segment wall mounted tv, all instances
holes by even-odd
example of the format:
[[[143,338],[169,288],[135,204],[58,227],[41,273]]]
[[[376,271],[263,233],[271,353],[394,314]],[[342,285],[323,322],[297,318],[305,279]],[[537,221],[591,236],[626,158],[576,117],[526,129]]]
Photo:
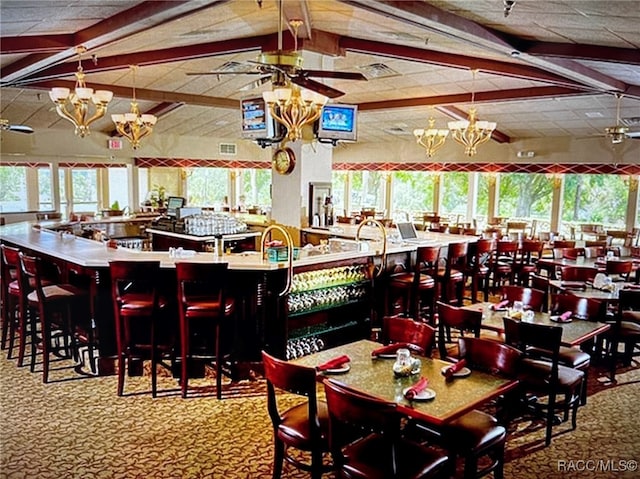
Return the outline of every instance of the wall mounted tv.
[[[255,140],[262,145],[277,142],[281,140],[283,136],[283,127],[271,116],[268,106],[262,97],[249,97],[241,100],[242,129],[241,134],[242,138],[246,139]]]
[[[329,141],[335,143],[340,140],[353,141],[357,141],[357,105],[335,104],[325,104],[318,121],[317,134],[318,141]]]

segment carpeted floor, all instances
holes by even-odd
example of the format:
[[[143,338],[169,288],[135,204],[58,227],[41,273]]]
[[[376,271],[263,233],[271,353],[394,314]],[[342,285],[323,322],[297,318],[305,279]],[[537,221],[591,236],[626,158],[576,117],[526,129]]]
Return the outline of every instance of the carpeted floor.
[[[177,381],[166,375],[159,379],[160,397],[151,399],[149,377],[126,378],[126,397],[116,397],[116,377],[84,377],[78,375],[67,361],[54,362],[50,384],[42,384],[40,374],[30,373],[28,367],[18,368],[14,361],[6,360],[3,352],[0,364],[0,478],[75,479],[101,478],[108,479],[267,478],[271,476],[272,442],[263,381],[225,384],[223,401],[216,400],[213,390],[203,387],[187,399],[180,399]],[[556,427],[552,445],[544,448],[544,429],[542,424],[524,420],[514,423],[510,429],[507,445],[506,478],[538,478],[634,478],[640,475],[636,470],[620,471],[625,465],[631,470],[640,456],[640,365],[636,363],[619,373],[615,385],[604,381],[604,372],[596,368],[591,375],[588,404],[578,411],[578,430],[572,432],[566,424]],[[307,478],[305,474],[286,468],[284,478]],[[285,399],[293,404],[298,399],[292,396]]]

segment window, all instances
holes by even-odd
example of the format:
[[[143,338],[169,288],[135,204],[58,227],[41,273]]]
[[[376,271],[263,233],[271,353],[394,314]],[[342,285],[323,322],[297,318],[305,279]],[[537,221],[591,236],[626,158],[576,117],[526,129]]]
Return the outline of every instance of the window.
[[[418,217],[422,218],[422,213],[434,211],[434,182],[437,177],[429,172],[397,171],[393,173],[393,195],[392,204],[393,216],[402,213],[406,213],[410,219],[414,217]]]
[[[190,170],[186,180],[186,189],[188,196],[187,204],[191,206],[207,206],[222,205],[225,199],[229,194],[229,170],[225,168],[194,168]]]
[[[465,218],[467,214],[468,193],[469,181],[469,173],[463,172],[448,172],[442,174],[441,183],[443,191],[440,212],[441,216],[446,215]]]
[[[65,169],[70,171],[71,177],[71,203],[69,206],[72,211],[93,212],[98,211],[98,169],[81,168]]]
[[[27,186],[27,167],[17,166],[0,166],[0,208],[2,212],[21,212],[28,211]]]
[[[594,223],[603,225],[604,229],[625,229],[625,222],[629,191],[628,185],[625,181],[627,177],[620,175],[594,175],[566,174],[564,185],[564,195],[562,207],[562,233],[567,234],[572,226],[582,223]]]
[[[109,191],[108,193],[109,197],[108,207],[112,205],[117,201],[121,210],[128,205],[131,210],[135,210],[129,204],[128,185],[128,177],[127,168],[107,168]]]
[[[551,209],[553,192],[551,183],[547,177],[543,174],[515,173],[501,173],[500,177],[499,198],[499,211],[498,216],[510,218],[525,219],[535,219],[549,222],[551,215]]]
[[[348,178],[349,172],[345,171],[334,171],[332,173],[332,198],[335,214],[339,216],[348,216],[350,212],[346,209],[350,207],[346,201]]]
[[[54,210],[53,186],[52,179],[52,171],[51,167],[37,168],[38,196],[38,209],[41,211]]]
[[[384,176],[382,172],[374,171],[359,171],[355,172],[351,172],[351,209],[358,212],[365,208],[374,208],[378,211],[384,211],[385,207],[385,192],[386,192]]]
[[[240,194],[244,196],[244,207],[253,207],[251,206],[267,207],[271,205],[271,169],[243,169],[239,171],[241,184],[239,188]],[[240,204],[239,198],[236,204]]]

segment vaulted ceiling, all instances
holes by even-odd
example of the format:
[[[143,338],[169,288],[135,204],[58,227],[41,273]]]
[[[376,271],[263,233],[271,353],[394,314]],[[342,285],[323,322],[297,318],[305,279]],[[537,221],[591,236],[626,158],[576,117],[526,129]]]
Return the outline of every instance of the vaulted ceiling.
[[[425,126],[429,115],[443,128],[448,120],[466,117],[474,91],[479,117],[499,123],[493,139],[500,142],[555,136],[588,137],[602,135],[605,127],[616,125],[616,94],[622,94],[620,114],[633,131],[640,131],[640,1],[560,0],[462,0],[420,1],[335,0],[283,0],[284,49],[294,48],[290,19],[302,19],[297,42],[308,68],[365,74],[367,81],[316,79],[346,93],[333,101],[359,104],[359,141],[411,139],[413,129]],[[260,52],[277,49],[279,20],[277,0],[207,0],[173,1],[70,0],[64,1],[4,0],[0,3],[1,55],[1,116],[14,124],[26,124],[36,129],[69,129],[70,125],[57,115],[47,92],[53,86],[73,87],[78,61],[76,46],[83,45],[88,49],[82,62],[89,88],[113,90],[115,96],[108,113],[128,112],[134,80],[129,65],[137,65],[136,95],[142,111],[159,115],[155,133],[237,138],[240,130],[239,98],[271,88],[270,83],[256,85],[257,77],[245,74],[187,75],[237,67],[251,67]],[[108,114],[91,128],[109,133],[114,128]],[[475,81],[470,70],[477,70]]]

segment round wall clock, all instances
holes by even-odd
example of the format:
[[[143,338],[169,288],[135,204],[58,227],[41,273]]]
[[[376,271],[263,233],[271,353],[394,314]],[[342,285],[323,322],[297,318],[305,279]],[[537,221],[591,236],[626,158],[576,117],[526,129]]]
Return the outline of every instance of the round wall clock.
[[[294,152],[289,148],[278,148],[275,152],[273,156],[273,166],[276,171],[280,174],[285,175],[290,174],[293,170],[295,166],[296,161]]]

